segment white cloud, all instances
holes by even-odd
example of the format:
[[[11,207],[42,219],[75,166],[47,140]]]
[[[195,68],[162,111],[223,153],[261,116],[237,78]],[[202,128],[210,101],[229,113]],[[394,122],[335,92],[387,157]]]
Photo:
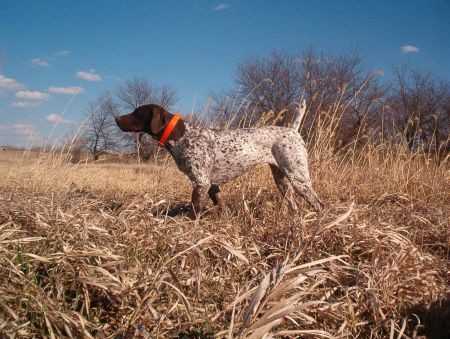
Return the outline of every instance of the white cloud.
[[[67,50],[59,50],[61,51],[57,51],[55,54],[55,56],[67,56],[71,54],[71,51]]]
[[[63,123],[67,123],[68,121],[65,120],[62,115],[54,113],[55,114],[51,114],[46,117],[46,120],[50,123],[55,125]]]
[[[16,80],[12,78],[5,77],[4,75],[0,74],[0,89],[9,90],[13,91],[22,89],[24,86]]]
[[[411,45],[404,45],[400,47],[400,48],[403,53],[418,53],[420,51],[418,47]]]
[[[14,124],[10,126],[18,133],[18,134],[26,136],[29,136],[33,135],[37,133],[33,125],[29,124],[22,124],[18,123],[20,124]]]
[[[62,94],[75,95],[83,92],[85,90],[81,87],[75,87],[77,86],[73,87],[49,87],[48,92],[51,93],[58,94]]]
[[[212,9],[215,11],[222,11],[227,9],[231,6],[229,4],[225,3],[221,3],[219,4]]]
[[[14,101],[11,105],[11,106],[19,108],[34,107],[38,106],[41,102],[37,101]]]
[[[87,81],[101,81],[102,79],[102,77],[97,73],[93,70],[92,69],[89,71],[80,71],[76,73],[77,78]]]
[[[43,139],[39,132],[35,128],[32,124],[26,123],[17,123],[13,124],[0,124],[0,144],[12,144],[26,146],[41,143]]]
[[[384,76],[385,74],[385,73],[384,69],[375,69],[373,72],[374,75],[380,76]]]
[[[49,65],[48,61],[47,61],[43,59],[37,58],[35,58],[31,60],[32,64],[38,66],[44,67],[48,67]]]
[[[16,98],[24,100],[37,101],[43,101],[48,99],[49,95],[46,93],[38,91],[25,90],[21,90],[21,91],[16,92]]]

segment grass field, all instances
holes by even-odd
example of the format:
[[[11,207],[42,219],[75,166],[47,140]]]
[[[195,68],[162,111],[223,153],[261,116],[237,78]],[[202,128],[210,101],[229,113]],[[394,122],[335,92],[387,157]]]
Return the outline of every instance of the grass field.
[[[310,165],[314,186],[327,208],[318,215],[303,202],[301,212],[294,216],[281,200],[266,167],[260,167],[222,188],[227,210],[221,216],[213,211],[195,222],[182,215],[169,217],[168,209],[190,200],[190,184],[169,160],[149,164],[87,163],[72,165],[57,156],[4,151],[0,156],[0,337],[31,338],[35,337],[158,338],[272,338],[449,338],[449,264],[450,175],[448,163],[442,162],[439,166],[419,155],[412,155],[400,146],[368,146],[360,151],[337,156],[312,152]]]

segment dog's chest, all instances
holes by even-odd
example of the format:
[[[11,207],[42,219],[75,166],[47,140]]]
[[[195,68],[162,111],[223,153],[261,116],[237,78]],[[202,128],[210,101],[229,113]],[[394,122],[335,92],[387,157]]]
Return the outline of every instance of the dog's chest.
[[[171,147],[171,153],[179,169],[186,174],[190,175],[193,170],[199,171],[210,166],[212,161],[212,155],[214,147],[212,135],[203,130],[196,130],[190,129],[184,138]]]

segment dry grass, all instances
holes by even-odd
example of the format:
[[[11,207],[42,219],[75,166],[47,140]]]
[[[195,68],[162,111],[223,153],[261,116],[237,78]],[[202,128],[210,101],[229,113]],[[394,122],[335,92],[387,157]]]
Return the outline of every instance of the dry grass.
[[[228,211],[222,216],[210,214],[195,223],[182,216],[168,217],[168,207],[190,200],[190,185],[170,161],[153,165],[127,164],[68,164],[56,157],[0,159],[0,337],[30,338],[34,337],[185,338],[208,338],[214,336],[232,338],[308,337],[315,338],[419,338],[446,338],[449,332],[448,233],[450,209],[448,164],[436,165],[406,151],[400,146],[368,146],[362,150],[338,156],[321,156],[315,151],[311,165],[315,188],[328,207],[321,215],[311,212],[305,203],[299,215],[292,215],[282,202],[266,168],[259,168],[223,188]]]

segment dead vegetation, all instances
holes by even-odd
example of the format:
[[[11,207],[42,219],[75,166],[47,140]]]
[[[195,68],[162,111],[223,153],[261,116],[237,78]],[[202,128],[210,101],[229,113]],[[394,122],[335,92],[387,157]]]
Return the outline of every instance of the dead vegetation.
[[[374,338],[446,338],[448,334],[448,225],[450,209],[448,164],[439,165],[400,146],[387,145],[367,146],[357,152],[326,156],[313,152],[311,166],[316,189],[328,206],[323,214],[312,213],[304,203],[301,213],[293,216],[280,199],[266,169],[261,167],[223,188],[228,211],[220,217],[211,212],[199,221],[192,221],[183,216],[169,217],[169,208],[190,199],[190,185],[169,161],[152,165],[128,164],[69,164],[57,156],[18,162],[2,162],[0,201],[0,333],[7,338],[47,337],[150,338],[245,338],[296,337],[327,338],[345,337]]]
[[[338,151],[334,147],[342,109],[326,112],[329,119],[320,122],[310,145],[311,171],[315,188],[326,205],[324,213],[313,213],[303,202],[300,214],[293,215],[280,199],[267,168],[258,168],[223,188],[227,211],[219,216],[212,211],[196,222],[171,212],[190,200],[190,184],[166,157],[155,157],[156,163],[70,162],[70,146],[54,152],[0,159],[0,334],[6,338],[62,337],[134,338],[270,338],[274,337],[351,338],[447,338],[449,333],[448,312],[450,290],[448,284],[450,193],[448,158],[436,163],[428,154],[410,151],[407,144],[359,142]]]

